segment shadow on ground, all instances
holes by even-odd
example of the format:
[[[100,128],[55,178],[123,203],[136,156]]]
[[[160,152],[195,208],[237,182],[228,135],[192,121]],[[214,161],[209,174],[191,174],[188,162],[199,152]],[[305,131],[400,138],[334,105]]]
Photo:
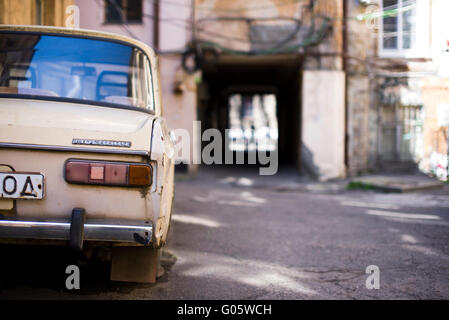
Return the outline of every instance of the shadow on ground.
[[[152,288],[156,284],[143,284],[109,281],[111,263],[94,257],[87,262],[85,258],[63,246],[38,246],[8,245],[2,244],[0,248],[0,253],[2,257],[0,267],[0,298],[22,298],[20,297],[9,297],[8,291],[20,288],[21,293],[29,287],[30,295],[37,298],[32,292],[36,289],[46,289],[64,294],[68,294],[67,297],[93,295],[110,292],[127,294],[136,289]],[[68,290],[65,285],[66,280],[69,275],[65,273],[66,267],[70,265],[77,265],[80,269],[80,275],[81,288],[77,290]],[[171,254],[163,250],[161,264],[166,272],[158,279],[158,283],[168,281],[169,271],[177,259]]]

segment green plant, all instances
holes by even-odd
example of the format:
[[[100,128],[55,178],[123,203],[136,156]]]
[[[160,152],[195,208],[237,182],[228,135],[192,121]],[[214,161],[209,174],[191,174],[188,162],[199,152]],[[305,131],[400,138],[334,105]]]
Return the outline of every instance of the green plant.
[[[353,181],[352,181],[347,185],[347,189],[350,190],[374,190],[375,188],[373,185],[365,183]]]

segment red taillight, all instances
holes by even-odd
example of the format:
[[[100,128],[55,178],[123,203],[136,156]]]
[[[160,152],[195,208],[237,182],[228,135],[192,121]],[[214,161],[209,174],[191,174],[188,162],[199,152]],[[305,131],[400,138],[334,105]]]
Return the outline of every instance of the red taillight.
[[[65,180],[70,183],[79,184],[107,185],[114,186],[122,186],[141,187],[150,186],[152,182],[152,169],[151,165],[130,163],[117,162],[95,161],[70,159],[65,162]]]

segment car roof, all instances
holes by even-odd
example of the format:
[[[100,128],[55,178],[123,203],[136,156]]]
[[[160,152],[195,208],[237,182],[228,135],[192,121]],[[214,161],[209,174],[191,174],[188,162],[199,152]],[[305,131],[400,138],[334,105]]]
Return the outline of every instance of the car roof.
[[[102,39],[119,41],[124,42],[142,49],[148,54],[151,60],[156,60],[156,55],[153,49],[146,44],[142,42],[132,38],[125,36],[117,34],[93,30],[72,28],[68,28],[48,26],[20,25],[4,25],[0,24],[0,32],[3,31],[31,32],[37,33],[50,34],[56,34],[78,36],[97,38]]]

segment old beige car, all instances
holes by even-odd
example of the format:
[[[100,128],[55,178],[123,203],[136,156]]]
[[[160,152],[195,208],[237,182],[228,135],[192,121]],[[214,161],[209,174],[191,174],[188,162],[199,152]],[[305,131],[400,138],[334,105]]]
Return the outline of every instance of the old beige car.
[[[111,280],[154,283],[158,269],[159,252],[166,240],[170,222],[174,192],[174,147],[163,116],[157,57],[151,48],[135,40],[112,34],[90,31],[48,27],[10,26],[1,25],[0,30],[0,243],[63,244],[79,252],[87,252],[92,248],[108,248],[112,255]]]

